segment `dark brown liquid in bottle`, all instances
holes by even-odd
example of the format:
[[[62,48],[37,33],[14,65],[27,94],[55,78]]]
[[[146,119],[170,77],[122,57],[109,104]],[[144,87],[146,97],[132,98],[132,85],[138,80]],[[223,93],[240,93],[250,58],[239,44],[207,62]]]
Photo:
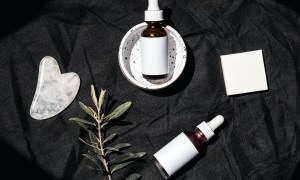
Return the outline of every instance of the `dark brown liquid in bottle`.
[[[146,22],[147,24],[147,28],[142,32],[141,36],[144,37],[150,37],[148,38],[155,37],[162,37],[167,36],[167,32],[165,30],[162,25],[162,21],[154,21],[150,22]],[[150,80],[159,80],[164,79],[167,75],[168,74],[158,75],[149,75],[143,74],[143,77]]]
[[[201,131],[201,130],[197,128],[195,131],[196,132],[184,132],[184,133],[189,139],[191,141],[198,151],[199,152],[200,152],[205,142],[207,142],[207,138],[205,136]]]

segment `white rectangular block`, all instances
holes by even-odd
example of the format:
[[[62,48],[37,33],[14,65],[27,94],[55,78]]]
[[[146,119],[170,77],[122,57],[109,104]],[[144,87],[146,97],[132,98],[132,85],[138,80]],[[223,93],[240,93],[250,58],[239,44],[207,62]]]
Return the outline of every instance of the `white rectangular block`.
[[[221,62],[225,84],[226,91],[227,95],[233,95],[252,92],[267,90],[268,88],[267,81],[263,59],[262,50],[255,50],[257,51],[252,51],[234,54],[224,55],[221,56]]]

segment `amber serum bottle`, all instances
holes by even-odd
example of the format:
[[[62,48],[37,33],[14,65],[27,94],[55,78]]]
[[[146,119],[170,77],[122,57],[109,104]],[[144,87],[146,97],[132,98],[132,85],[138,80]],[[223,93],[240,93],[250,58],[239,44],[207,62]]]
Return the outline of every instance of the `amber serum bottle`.
[[[148,8],[145,12],[145,22],[147,23],[147,27],[142,31],[141,36],[141,59],[142,73],[144,78],[151,80],[161,80],[165,78],[169,72],[168,59],[168,40],[167,33],[162,24],[163,20],[163,11],[159,9],[158,0],[148,0]]]
[[[194,132],[184,132],[180,134],[170,142],[157,152],[153,156],[153,160],[155,164],[158,168],[161,174],[167,179],[170,177],[183,166],[196,156],[198,155],[201,150],[203,146],[207,141],[214,136],[214,132],[224,121],[224,116],[218,115],[208,123],[204,122],[198,125]]]

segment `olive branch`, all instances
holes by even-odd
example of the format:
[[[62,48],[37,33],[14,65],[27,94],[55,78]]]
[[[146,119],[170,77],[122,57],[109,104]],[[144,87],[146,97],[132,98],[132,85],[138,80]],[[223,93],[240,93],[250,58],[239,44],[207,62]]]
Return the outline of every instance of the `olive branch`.
[[[79,102],[81,109],[91,116],[93,120],[93,122],[77,117],[71,118],[68,120],[74,121],[78,124],[85,130],[86,130],[89,136],[89,140],[84,140],[80,137],[79,140],[90,147],[89,153],[82,154],[95,166],[84,165],[90,169],[102,171],[103,175],[107,176],[108,180],[112,180],[112,175],[113,173],[122,169],[132,163],[137,159],[142,157],[147,153],[143,152],[132,153],[130,152],[123,153],[122,150],[131,146],[131,144],[127,143],[120,143],[110,146],[110,143],[116,139],[118,135],[117,133],[112,133],[106,137],[107,131],[106,133],[107,128],[106,127],[126,112],[130,107],[132,103],[129,101],[117,107],[114,111],[107,115],[105,115],[102,109],[103,104],[106,91],[101,89],[100,95],[97,97],[95,86],[91,85],[91,96],[96,109],[95,111],[92,107],[87,106],[81,102]],[[138,179],[142,176],[137,173],[133,173],[125,179],[128,180],[134,180]],[[113,154],[116,154],[113,159],[109,157]]]

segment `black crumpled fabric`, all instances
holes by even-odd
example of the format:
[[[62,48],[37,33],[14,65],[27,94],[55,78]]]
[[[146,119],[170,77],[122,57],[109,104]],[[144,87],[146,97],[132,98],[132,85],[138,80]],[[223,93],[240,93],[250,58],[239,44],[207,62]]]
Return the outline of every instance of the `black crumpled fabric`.
[[[128,126],[117,126],[108,130],[119,134],[118,142],[128,142],[132,144],[130,151],[147,151],[147,157],[114,174],[113,179],[123,179],[133,172],[142,173],[142,179],[151,180],[163,179],[150,159],[152,155],[182,131],[193,131],[195,127],[203,121],[207,121],[219,114],[225,116],[225,124],[217,130],[216,135],[196,158],[172,178],[189,180],[208,179],[287,179],[291,178],[300,160],[300,123],[299,119],[300,87],[299,51],[300,45],[300,15],[276,1],[268,0],[253,1],[249,0],[169,0],[159,1],[165,12],[166,23],[175,28],[182,36],[186,44],[188,52],[187,64],[181,77],[170,87],[157,91],[147,91],[140,89],[129,83],[123,75],[118,64],[118,49],[122,38],[130,28],[143,21],[143,12],[147,7],[147,0],[119,0],[115,1],[99,0],[73,0],[69,1],[50,1],[44,4],[40,14],[14,31],[0,38],[0,119],[1,165],[1,171],[12,178],[20,175],[30,179],[103,179],[100,172],[87,170],[84,166],[88,161],[81,155],[89,149],[77,139],[88,137],[77,124],[68,120],[72,117],[88,118],[77,103],[81,101],[91,106],[90,85],[105,89],[112,96],[113,108],[128,100],[134,104],[121,121],[133,122]],[[62,72],[75,72],[81,77],[81,86],[78,95],[74,101],[66,110],[54,117],[43,121],[31,119],[29,111],[37,83],[39,62],[45,56],[53,56],[58,62]],[[220,62],[220,55],[263,49],[269,91],[226,97]]]

